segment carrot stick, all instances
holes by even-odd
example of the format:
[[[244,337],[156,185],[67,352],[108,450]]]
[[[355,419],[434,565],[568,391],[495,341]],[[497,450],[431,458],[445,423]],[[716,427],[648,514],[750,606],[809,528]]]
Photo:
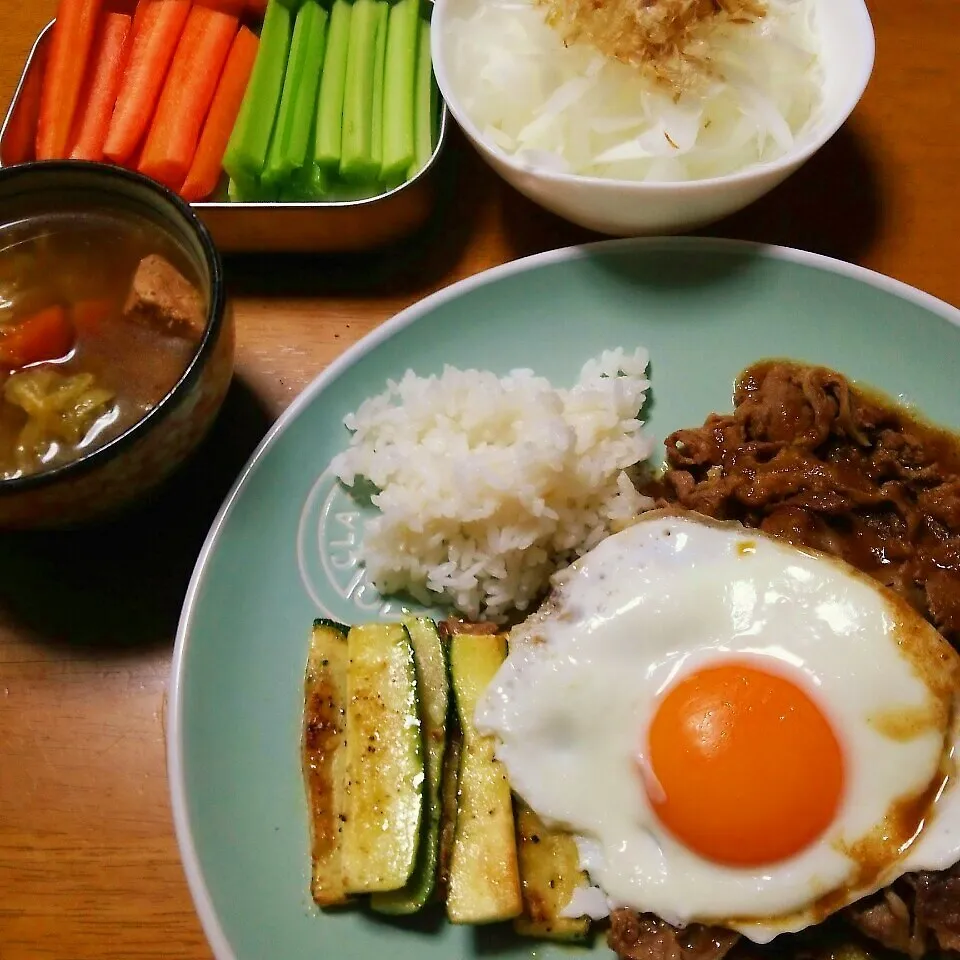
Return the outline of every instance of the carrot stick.
[[[31,364],[58,359],[71,351],[74,341],[74,333],[65,310],[58,305],[41,311],[12,327],[9,332],[0,337],[0,367],[10,370]]]
[[[162,93],[139,167],[139,171],[177,190],[182,185],[192,162],[203,125],[210,107],[229,52],[238,31],[238,18],[198,4],[191,11]]]
[[[135,38],[143,24],[146,15],[154,0],[139,0],[134,11],[134,17],[132,26],[131,39]]]
[[[150,0],[134,40],[104,147],[104,155],[113,162],[122,164],[134,153],[149,125],[191,6],[190,0]]]
[[[94,62],[86,80],[71,140],[73,145],[70,155],[72,159],[99,161],[103,158],[103,149],[122,77],[132,17],[119,13],[107,13],[102,17],[94,47]]]
[[[69,148],[69,139],[102,0],[60,0],[43,86],[37,134],[36,157],[41,160],[66,158]]]
[[[38,62],[30,70],[24,80],[12,115],[4,137],[0,145],[0,161],[5,167],[35,159],[36,142],[43,81],[43,72]]]
[[[184,199],[195,201],[204,199],[214,192],[221,176],[223,157],[238,114],[258,50],[258,40],[255,34],[245,27],[241,26],[232,46],[202,133],[192,165],[180,192]]]

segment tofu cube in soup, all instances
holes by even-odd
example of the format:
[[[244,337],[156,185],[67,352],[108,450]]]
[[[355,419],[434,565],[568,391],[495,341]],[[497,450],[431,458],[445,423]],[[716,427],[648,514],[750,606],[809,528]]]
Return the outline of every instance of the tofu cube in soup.
[[[129,318],[152,327],[159,332],[199,341],[205,325],[205,312],[203,300],[198,290],[165,258],[156,254],[150,254],[141,261],[134,276],[124,311]]]

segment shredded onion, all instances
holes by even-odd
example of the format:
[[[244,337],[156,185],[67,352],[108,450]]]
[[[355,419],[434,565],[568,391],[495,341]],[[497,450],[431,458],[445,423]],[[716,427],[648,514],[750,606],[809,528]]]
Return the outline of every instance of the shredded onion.
[[[720,31],[697,56],[710,66],[703,83],[681,89],[665,84],[629,64],[604,56],[586,42],[565,43],[559,31],[548,24],[548,8],[535,0],[480,0],[468,16],[451,19],[446,28],[452,82],[468,116],[495,148],[537,167],[589,176],[642,181],[682,181],[720,176],[782,157],[816,120],[822,97],[822,78],[812,0],[767,0],[764,17],[735,29]]]

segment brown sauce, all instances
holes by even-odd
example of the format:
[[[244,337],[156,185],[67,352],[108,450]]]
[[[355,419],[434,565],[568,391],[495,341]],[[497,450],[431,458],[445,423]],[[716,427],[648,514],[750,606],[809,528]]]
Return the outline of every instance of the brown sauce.
[[[149,255],[160,255],[199,292],[203,288],[196,266],[164,230],[137,215],[69,213],[0,227],[0,351],[18,328],[44,310],[62,310],[73,336],[67,353],[53,360],[19,366],[8,358],[0,367],[0,477],[18,476],[59,466],[123,433],[163,399],[182,376],[196,350],[196,339],[171,335],[149,324],[132,322],[125,309],[138,266]],[[11,400],[4,388],[12,376],[37,369],[55,372],[60,379],[82,374],[92,378],[93,388],[110,396],[83,425],[82,435],[75,441],[53,434],[39,438],[35,455],[22,453],[23,429],[29,419],[22,406]]]
[[[928,423],[900,405],[876,393],[857,388],[835,371],[784,361],[766,361],[747,368],[736,385],[733,412],[711,414],[702,426],[678,430],[667,438],[666,472],[646,490],[666,501],[719,519],[736,520],[775,536],[837,556],[891,588],[937,627],[955,646],[960,645],[960,436]]]

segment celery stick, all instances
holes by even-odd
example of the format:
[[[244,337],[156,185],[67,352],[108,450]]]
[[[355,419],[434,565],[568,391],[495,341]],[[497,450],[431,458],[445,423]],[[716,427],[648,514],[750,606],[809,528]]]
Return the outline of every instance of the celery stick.
[[[317,112],[315,163],[336,170],[340,164],[344,96],[352,7],[346,0],[334,0],[331,12],[326,53],[320,85]]]
[[[387,0],[378,0],[378,17],[373,80],[373,97],[371,109],[371,155],[377,175],[382,165],[383,147],[383,112],[385,63],[389,7]]]
[[[383,160],[380,179],[387,181],[406,172],[414,160],[414,93],[420,18],[419,0],[399,0],[391,8],[389,16],[386,55],[383,130]]]
[[[262,179],[269,183],[277,183],[289,176],[293,168],[289,160],[289,146],[295,121],[294,111],[297,100],[307,77],[309,46],[312,31],[322,11],[316,0],[304,0],[296,16],[279,107]]]
[[[320,201],[326,198],[330,188],[330,175],[325,168],[315,163],[312,145],[309,150],[304,166],[295,172],[291,180],[292,188],[300,194],[300,199],[306,201]],[[310,144],[316,139],[311,135]]]
[[[312,30],[308,44],[308,58],[305,73],[295,102],[292,127],[288,147],[289,163],[294,170],[305,167],[308,157],[312,160],[313,153],[314,129],[316,120],[318,93],[322,71],[327,37],[327,28],[329,16],[326,10],[317,4],[318,14]]]
[[[428,162],[432,156],[434,144],[433,130],[432,89],[434,85],[430,41],[430,21],[423,20],[420,24],[414,110],[415,126],[415,157],[409,173],[410,178],[416,175]]]
[[[231,177],[228,184],[228,199],[232,202],[250,203],[254,202],[271,202],[278,199],[278,194],[276,190],[255,180],[246,177],[241,174],[237,177]]]
[[[238,117],[224,156],[223,166],[231,176],[251,178],[259,177],[264,168],[282,89],[292,31],[293,13],[286,3],[279,0],[269,0],[261,33],[258,53]]]
[[[359,182],[374,179],[379,170],[374,166],[371,148],[371,134],[377,28],[379,17],[379,8],[376,0],[354,0],[351,24],[344,95],[342,145],[339,172],[344,179]]]

